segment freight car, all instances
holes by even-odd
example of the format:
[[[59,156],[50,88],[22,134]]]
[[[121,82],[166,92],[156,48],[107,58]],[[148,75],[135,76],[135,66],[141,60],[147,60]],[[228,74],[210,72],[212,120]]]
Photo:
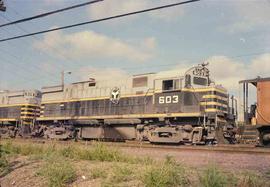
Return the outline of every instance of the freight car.
[[[209,71],[206,64],[200,64],[191,68],[183,74],[170,75],[162,76],[157,73],[141,74],[118,80],[99,81],[92,78],[87,81],[73,83],[68,85],[55,86],[42,88],[42,99],[40,107],[40,115],[36,120],[35,125],[39,127],[38,134],[47,138],[67,139],[71,138],[92,139],[123,140],[143,140],[155,143],[211,144],[227,141],[231,143],[235,142],[234,133],[235,119],[236,117],[235,106],[229,106],[229,96],[225,88],[220,85],[216,85],[210,77]]]
[[[39,107],[41,99],[41,92],[36,90],[23,90],[21,91],[1,91],[0,96],[0,137],[1,137],[30,136],[34,126],[35,120],[39,115]]]
[[[258,77],[258,78],[247,80],[243,80],[238,83],[243,84],[243,97],[244,121],[245,125],[253,125],[253,127],[257,129],[257,137],[259,141],[258,143],[262,146],[266,146],[270,147],[270,92],[270,77],[266,78],[262,78]],[[256,87],[257,97],[257,102],[249,107],[248,103],[249,99],[249,84],[250,84]],[[250,128],[245,131],[246,135],[247,133],[252,130]]]

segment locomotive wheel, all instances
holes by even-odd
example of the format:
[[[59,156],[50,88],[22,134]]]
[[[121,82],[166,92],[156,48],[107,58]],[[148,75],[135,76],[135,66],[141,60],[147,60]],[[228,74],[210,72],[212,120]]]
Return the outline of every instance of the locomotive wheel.
[[[266,139],[263,137],[268,136],[270,136],[270,130],[265,130],[267,131],[262,132],[260,138],[260,144],[265,147],[270,147],[270,139]]]
[[[8,130],[8,134],[10,138],[16,138],[18,135],[18,129],[15,127],[10,128]]]
[[[220,144],[229,144],[229,141],[225,138],[224,137],[224,133],[222,128],[217,128],[216,131],[216,135],[217,143]]]

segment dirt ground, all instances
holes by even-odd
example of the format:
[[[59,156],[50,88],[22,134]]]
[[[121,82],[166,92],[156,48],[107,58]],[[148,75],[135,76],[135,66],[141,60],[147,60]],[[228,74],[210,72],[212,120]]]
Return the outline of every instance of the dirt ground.
[[[236,170],[251,170],[257,172],[266,172],[270,170],[270,154],[236,153],[228,153],[208,151],[186,150],[176,151],[170,150],[169,152],[164,150],[152,148],[136,148],[121,148],[123,152],[131,155],[142,156],[147,156],[158,159],[162,159],[169,155],[175,158],[179,162],[183,163],[185,165],[197,168],[203,167],[210,164],[216,164],[223,169],[235,171]]]
[[[41,164],[40,162],[34,161],[29,160],[27,157],[20,157],[22,156],[12,159],[11,166],[11,170],[8,174],[1,177],[0,180],[0,186],[3,187],[9,187],[13,186],[20,187],[24,187],[22,186],[28,187],[33,186],[31,187],[37,186],[37,187],[45,185],[44,181],[40,180],[37,180],[36,173],[37,170]]]
[[[27,157],[23,156],[19,156],[14,159],[12,169],[7,175],[0,177],[0,187],[46,187],[48,186],[45,179],[37,175],[38,170],[42,164],[42,161],[38,160],[32,160]],[[102,167],[111,167],[114,163],[107,162],[101,163],[103,162],[91,161],[74,161],[73,165],[74,165],[76,171],[77,177],[76,181],[66,186],[73,187],[101,187],[101,179],[91,179],[90,172],[91,168]],[[125,186],[141,186],[137,181],[133,181],[135,182],[131,185],[130,182]]]

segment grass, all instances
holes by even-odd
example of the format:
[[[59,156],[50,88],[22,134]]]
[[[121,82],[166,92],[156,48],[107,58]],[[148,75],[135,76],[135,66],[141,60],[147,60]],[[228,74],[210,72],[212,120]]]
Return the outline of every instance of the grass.
[[[41,176],[45,178],[46,178],[49,187],[60,187],[65,186],[70,183],[71,183],[76,180],[76,174],[75,170],[71,164],[71,162],[70,161],[60,157],[56,156],[50,156],[46,161],[41,168],[37,173],[37,175]]]
[[[85,151],[80,151],[79,155],[79,159],[88,160],[93,160],[100,161],[105,162],[103,161],[114,162],[126,162],[130,160],[132,160],[132,158],[122,154],[122,153],[114,148],[109,148],[103,144],[101,143],[96,143],[92,149],[84,150]]]
[[[1,155],[0,158],[0,176],[3,175],[5,175],[9,170],[10,169],[9,164],[5,156],[3,155]]]
[[[204,170],[202,174],[201,174],[199,178],[200,182],[203,187],[224,187],[229,185],[228,182],[228,177],[222,172],[214,165],[209,165],[206,170]]]
[[[19,154],[20,152],[19,148],[17,147],[19,146],[14,146],[14,144],[10,141],[6,141],[5,143],[1,144],[2,153],[3,152],[7,154]]]
[[[108,163],[100,165],[96,167],[91,168],[90,173],[90,178],[93,179],[99,179],[101,187],[118,186],[118,187],[123,186],[125,187],[130,186],[145,186],[141,180],[141,172],[143,172],[143,168],[142,165],[125,163],[114,162],[112,163]]]
[[[10,141],[0,142],[2,143],[0,158],[0,172],[4,172],[9,171],[9,164],[7,159],[9,155],[23,155],[39,160],[43,163],[42,167],[37,172],[38,176],[45,178],[47,182],[47,186],[54,187],[58,187],[65,186],[77,179],[76,171],[81,168],[74,169],[76,165],[71,164],[81,160],[91,161],[91,168],[89,168],[82,174],[88,176],[90,180],[100,179],[98,180],[101,186],[133,186],[158,187],[191,186],[214,187],[262,187],[270,186],[266,184],[269,173],[265,173],[265,177],[260,176],[250,172],[242,173],[235,175],[227,173],[221,170],[215,165],[211,164],[202,171],[189,170],[185,167],[181,165],[169,156],[164,160],[156,160],[149,157],[136,157],[125,154],[114,147],[109,147],[102,143],[95,143],[91,146],[87,147],[73,144],[66,145],[62,145],[54,143],[44,144],[14,143]]]
[[[240,187],[266,187],[270,186],[269,182],[266,179],[259,175],[255,173],[248,171],[250,172],[239,173],[237,178],[231,174],[230,174],[223,172],[215,166],[216,165],[210,164],[206,170],[204,170],[200,176],[200,186],[207,187],[233,187],[231,186]]]
[[[240,180],[239,178],[238,187],[263,187],[270,186],[269,182],[267,185],[266,183],[263,179],[262,177],[255,173],[251,172],[246,172],[242,174]]]
[[[163,162],[151,161],[151,164],[146,165],[143,163],[138,163],[134,164],[114,162],[110,165],[106,167],[107,166],[102,165],[98,167],[91,168],[90,175],[92,179],[101,179],[101,186],[139,186],[154,187],[158,186],[159,187],[182,186],[186,186],[190,185],[190,183],[187,176],[186,177],[185,169],[180,165],[171,157],[167,157],[167,159]]]
[[[10,166],[8,160],[6,158],[6,154],[1,145],[0,146],[0,176],[4,175],[10,170]]]
[[[60,146],[56,144],[52,143],[47,145],[42,145],[30,144],[22,143],[14,144],[10,141],[8,141],[3,144],[3,150],[9,154],[18,154],[26,156],[31,156],[35,155],[36,157],[40,158],[44,157],[45,158],[52,154],[56,154],[63,157],[72,159],[83,160],[92,160],[104,162],[120,162],[135,163],[142,162],[147,163],[151,163],[151,159],[146,157],[147,158],[138,158],[126,155],[121,152],[113,147],[110,148],[102,143],[98,142],[93,144],[90,148],[72,145],[66,145]]]
[[[115,164],[115,163],[111,166],[113,167],[108,168],[106,173],[106,177],[102,176],[101,186],[129,186],[127,185],[131,182],[129,181],[135,180],[137,179],[135,175],[134,174],[134,170],[132,166],[133,165],[121,163],[122,164]]]
[[[270,170],[269,170],[265,172],[265,176],[269,179],[270,179]]]
[[[72,159],[76,159],[79,155],[78,156],[79,152],[78,150],[75,146],[71,145],[67,145],[69,146],[66,146],[58,150],[59,154],[64,157]],[[57,153],[57,150],[56,151]]]
[[[110,183],[115,184],[123,182],[127,182],[133,179],[134,177],[134,171],[132,167],[130,165],[126,164],[115,164],[112,168],[112,170],[108,178],[109,178]]]
[[[91,168],[90,175],[91,179],[96,179],[101,178],[103,179],[107,177],[108,173],[108,169],[103,166],[102,167],[101,166],[97,167]]]
[[[184,168],[179,165],[179,164],[175,162],[175,160],[170,157],[167,157],[164,163],[158,163],[154,165],[149,166],[145,171],[142,176],[142,180],[146,187],[153,187],[160,186],[158,187],[183,186],[187,186],[189,185],[189,181],[185,174],[185,172]]]

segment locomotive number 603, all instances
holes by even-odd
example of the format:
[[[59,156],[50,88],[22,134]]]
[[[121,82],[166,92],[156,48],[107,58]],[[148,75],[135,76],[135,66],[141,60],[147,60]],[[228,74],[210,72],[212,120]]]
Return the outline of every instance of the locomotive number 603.
[[[159,99],[159,104],[163,104],[178,103],[179,102],[179,98],[178,95],[174,95],[172,96],[160,96]]]

